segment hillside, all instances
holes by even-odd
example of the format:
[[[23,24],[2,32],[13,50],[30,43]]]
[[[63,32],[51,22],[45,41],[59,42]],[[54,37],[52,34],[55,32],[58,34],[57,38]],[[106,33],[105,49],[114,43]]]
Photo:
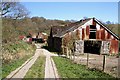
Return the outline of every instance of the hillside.
[[[2,28],[3,39],[2,42],[5,43],[13,42],[18,40],[18,36],[21,35],[27,35],[31,32],[32,33],[43,32],[47,32],[45,33],[49,34],[51,26],[63,25],[66,24],[70,23],[70,21],[65,20],[67,21],[57,20],[52,20],[46,19],[42,17],[34,17],[30,18],[26,18],[17,20],[18,21],[11,19],[3,18],[3,22],[2,20],[3,24],[2,26],[3,30]],[[111,30],[118,35],[118,31],[119,32],[118,29],[118,24],[106,24],[107,27]]]
[[[118,24],[106,24],[106,26],[116,34],[120,36],[119,31],[120,33],[120,30],[118,26]]]
[[[52,26],[61,25],[69,23],[70,22],[67,22],[59,20],[49,20],[42,17],[31,17],[33,18],[28,18],[20,19],[16,21],[17,20],[3,18],[3,30],[2,28],[3,36],[3,43],[7,43],[16,41],[18,40],[18,36],[21,35],[27,35],[31,32],[32,33],[43,32],[47,32],[45,33],[49,34],[50,28]]]

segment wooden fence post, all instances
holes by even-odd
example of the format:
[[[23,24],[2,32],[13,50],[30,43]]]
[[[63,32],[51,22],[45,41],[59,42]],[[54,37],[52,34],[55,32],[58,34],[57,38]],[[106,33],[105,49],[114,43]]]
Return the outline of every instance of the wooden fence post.
[[[103,55],[103,72],[105,68],[105,55]]]
[[[89,53],[87,53],[87,66],[88,68],[89,60]]]

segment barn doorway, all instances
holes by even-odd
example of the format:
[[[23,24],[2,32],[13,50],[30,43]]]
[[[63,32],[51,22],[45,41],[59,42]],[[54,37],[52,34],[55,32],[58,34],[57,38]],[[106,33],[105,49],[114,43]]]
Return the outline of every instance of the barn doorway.
[[[101,50],[101,47],[102,41],[95,41],[85,40],[84,43],[84,53],[99,54],[100,54]]]

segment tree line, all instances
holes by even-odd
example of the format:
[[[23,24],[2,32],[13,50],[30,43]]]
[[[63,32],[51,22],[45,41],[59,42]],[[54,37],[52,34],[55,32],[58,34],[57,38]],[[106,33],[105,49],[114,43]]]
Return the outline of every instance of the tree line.
[[[75,20],[64,20],[66,21],[58,20],[54,19],[56,20],[45,19],[44,17],[38,17],[38,16],[30,18],[29,16],[30,12],[21,4],[18,2],[2,2],[1,5],[2,7],[0,9],[2,12],[0,14],[2,18],[2,26],[3,30],[2,28],[3,40],[2,38],[3,43],[5,43],[14,42],[18,40],[18,36],[21,35],[28,35],[31,31],[31,33],[44,32],[48,33],[49,34],[51,26],[54,26],[67,24],[73,22],[75,22]],[[116,24],[111,24],[109,20],[106,25],[108,25],[108,26],[113,32],[117,33],[119,32],[118,29],[118,25]],[[86,18],[88,17],[83,17]]]

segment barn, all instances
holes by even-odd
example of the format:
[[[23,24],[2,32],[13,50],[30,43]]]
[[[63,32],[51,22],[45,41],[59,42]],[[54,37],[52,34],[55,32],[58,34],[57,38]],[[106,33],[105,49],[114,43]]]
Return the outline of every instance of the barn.
[[[68,52],[66,51],[71,51],[76,53],[79,54],[87,53],[100,54],[118,54],[119,50],[119,44],[118,46],[119,37],[113,32],[105,25],[95,18],[89,18],[87,19],[83,19],[77,22],[71,23],[66,25],[54,26],[51,28],[49,37],[48,38],[48,47],[51,48],[52,48],[58,52],[62,52],[60,53],[65,54]]]

